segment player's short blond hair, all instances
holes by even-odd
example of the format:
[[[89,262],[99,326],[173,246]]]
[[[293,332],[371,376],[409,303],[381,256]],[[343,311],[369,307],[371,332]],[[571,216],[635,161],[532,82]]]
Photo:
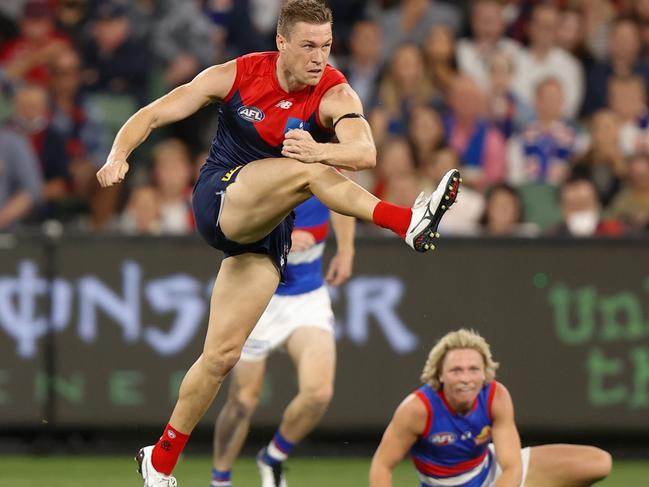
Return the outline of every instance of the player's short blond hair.
[[[328,23],[331,24],[333,20],[332,11],[328,8],[323,0],[286,0],[281,9],[278,17],[277,28],[277,33],[287,38],[289,37],[291,30],[296,23],[300,22],[304,22],[308,24],[319,25]]]
[[[483,358],[485,366],[485,373],[486,383],[494,380],[496,376],[496,370],[499,364],[493,360],[490,346],[482,336],[476,331],[463,328],[446,334],[435,345],[430,352],[421,375],[421,381],[436,390],[441,388],[440,377],[444,360],[449,351],[457,349],[471,349],[475,350],[481,354]]]

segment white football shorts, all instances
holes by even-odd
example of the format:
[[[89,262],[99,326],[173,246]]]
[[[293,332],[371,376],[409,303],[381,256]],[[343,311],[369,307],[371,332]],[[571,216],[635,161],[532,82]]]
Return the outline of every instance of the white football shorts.
[[[496,481],[502,473],[502,471],[496,459],[495,450],[493,443],[488,446],[493,455],[495,461],[492,462],[489,474],[482,487],[493,487]],[[521,448],[522,476],[521,487],[524,485],[529,467],[530,455],[530,447]]]
[[[274,295],[269,302],[268,306],[245,343],[242,351],[240,360],[247,361],[257,361],[266,359],[271,352],[284,345],[287,340],[296,329],[303,327],[313,327],[334,333],[334,318],[329,293],[325,285],[313,291],[297,295]]]

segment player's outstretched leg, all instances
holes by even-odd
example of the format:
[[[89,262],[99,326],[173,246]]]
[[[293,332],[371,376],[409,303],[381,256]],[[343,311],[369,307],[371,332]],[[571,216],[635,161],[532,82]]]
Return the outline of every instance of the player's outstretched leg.
[[[256,408],[262,390],[266,360],[252,361],[245,361],[241,360],[232,371],[230,385],[226,402],[220,412],[215,425],[214,438],[214,448],[212,478],[210,487],[231,487],[231,473],[232,467],[244,443],[249,429],[250,419]]]
[[[231,240],[244,244],[258,241],[266,235],[299,204],[314,195],[328,208],[338,213],[374,223],[395,232],[417,251],[423,252],[434,249],[432,242],[438,236],[437,228],[444,214],[456,200],[459,191],[461,180],[459,172],[453,169],[444,176],[433,193],[427,197],[420,196],[412,208],[399,207],[382,201],[331,167],[320,164],[306,164],[290,159],[280,159],[255,160],[240,170],[236,181],[227,188],[219,224],[224,234]]]
[[[607,477],[610,473],[612,466],[611,455],[605,451],[591,446],[557,444],[531,447],[529,465],[524,487],[588,487]]]
[[[287,483],[283,472],[283,463],[289,456],[297,444],[312,431],[319,422],[326,410],[332,398],[335,369],[335,343],[333,335],[329,332],[315,327],[301,327],[294,332],[287,342],[286,347],[298,371],[298,393],[285,410],[280,426],[269,444],[258,453],[257,461],[262,481],[262,487],[286,487]]]
[[[177,484],[171,474],[190,434],[211,404],[225,377],[238,361],[244,342],[267,306],[279,282],[279,272],[267,255],[247,253],[223,259],[215,282],[210,303],[209,323],[202,354],[186,374],[180,386],[179,397],[168,424],[155,446],[143,448],[137,457],[145,487],[172,487]]]

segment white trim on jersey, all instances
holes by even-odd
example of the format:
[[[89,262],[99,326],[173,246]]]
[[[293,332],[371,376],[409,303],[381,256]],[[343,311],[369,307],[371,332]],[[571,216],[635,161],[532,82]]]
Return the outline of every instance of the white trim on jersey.
[[[454,476],[455,477],[441,478],[430,477],[419,472],[419,478],[422,483],[429,486],[438,486],[449,487],[462,485],[468,482],[475,477],[480,474],[481,471],[485,469],[489,462],[491,455],[488,454],[480,464],[473,469],[460,475]]]
[[[299,264],[310,263],[315,261],[323,256],[324,252],[325,242],[321,242],[303,251],[290,252],[288,256],[288,264],[293,265]]]

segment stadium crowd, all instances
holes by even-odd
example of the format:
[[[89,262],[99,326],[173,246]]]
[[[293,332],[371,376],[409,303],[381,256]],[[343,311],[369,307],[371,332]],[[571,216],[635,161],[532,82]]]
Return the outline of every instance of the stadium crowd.
[[[374,194],[392,203],[409,207],[420,191],[429,189],[451,166],[461,168],[466,188],[439,230],[445,235],[510,236],[596,236],[649,235],[649,0],[461,0],[330,0],[335,19],[332,63],[342,71],[362,100],[379,151],[376,169],[349,175]],[[190,118],[156,132],[130,159],[133,173],[126,185],[100,190],[95,177],[121,124],[141,106],[192,78],[205,67],[251,51],[275,49],[275,21],[281,0],[14,0],[0,5],[0,231],[15,231],[55,218],[74,231],[115,232],[133,235],[176,235],[194,232],[190,201],[192,184],[204,159],[217,123],[218,105],[208,106]],[[380,235],[364,227],[365,234]]]

